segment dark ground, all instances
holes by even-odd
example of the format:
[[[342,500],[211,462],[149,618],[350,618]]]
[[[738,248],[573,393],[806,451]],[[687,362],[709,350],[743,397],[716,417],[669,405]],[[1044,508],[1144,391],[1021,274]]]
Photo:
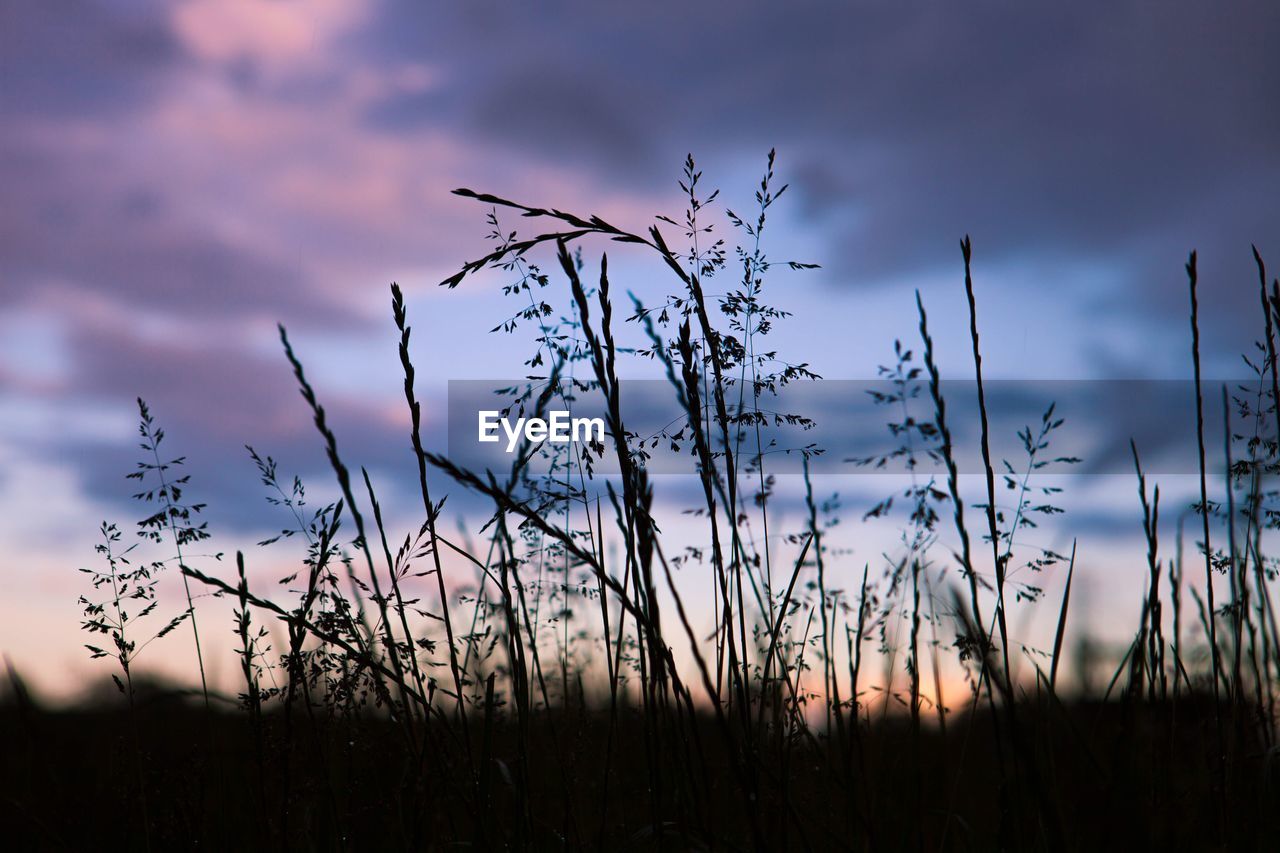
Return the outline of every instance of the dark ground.
[[[1225,766],[1214,760],[1217,723],[1209,702],[1084,704],[1068,707],[1029,700],[1018,707],[1019,755],[996,756],[991,716],[950,716],[944,737],[932,718],[915,738],[905,718],[863,726],[846,753],[824,739],[798,734],[789,742],[770,737],[757,754],[755,779],[745,783],[714,717],[678,726],[680,743],[652,741],[638,712],[621,712],[610,749],[608,715],[535,715],[528,732],[527,768],[521,769],[518,729],[495,714],[486,749],[483,727],[473,720],[471,760],[461,739],[435,726],[425,749],[410,749],[402,728],[384,718],[313,720],[296,708],[291,726],[280,713],[265,716],[260,731],[248,715],[226,706],[207,715],[198,699],[155,690],[144,693],[133,721],[117,701],[92,709],[49,711],[12,698],[0,708],[0,811],[11,850],[271,849],[275,850],[526,849],[832,849],[935,850],[1054,849],[1273,850],[1280,822],[1276,756],[1224,707]],[[744,784],[759,792],[750,802]]]

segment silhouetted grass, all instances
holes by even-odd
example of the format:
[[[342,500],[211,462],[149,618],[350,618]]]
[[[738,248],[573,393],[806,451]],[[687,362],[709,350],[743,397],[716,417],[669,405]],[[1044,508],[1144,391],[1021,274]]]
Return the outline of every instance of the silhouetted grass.
[[[274,459],[250,449],[273,513],[288,523],[277,538],[305,545],[301,564],[275,588],[250,582],[253,557],[237,550],[235,577],[190,547],[210,535],[184,494],[192,488],[157,451],[164,432],[139,400],[145,458],[135,476],[160,482],[137,497],[156,504],[128,548],[117,525],[102,524],[104,568],[87,570],[102,601],[82,600],[92,656],[116,659],[115,689],[72,710],[39,708],[14,672],[0,715],[0,805],[22,848],[425,849],[1093,850],[1111,848],[1266,849],[1280,827],[1273,748],[1280,645],[1269,589],[1276,573],[1262,533],[1277,526],[1276,497],[1262,486],[1280,460],[1275,331],[1280,295],[1255,250],[1261,285],[1255,386],[1223,394],[1225,501],[1210,501],[1195,253],[1188,262],[1204,578],[1201,651],[1183,637],[1181,531],[1175,561],[1161,557],[1160,496],[1132,443],[1138,495],[1132,516],[1147,545],[1132,640],[1101,695],[1087,685],[1092,665],[1079,653],[1071,690],[1062,686],[1076,560],[1037,546],[1032,530],[1062,512],[1037,476],[1052,460],[1050,446],[1064,422],[1052,405],[1019,435],[1026,459],[994,460],[979,331],[975,252],[967,236],[961,245],[983,464],[982,543],[974,547],[958,465],[953,420],[923,298],[915,294],[921,358],[899,340],[877,396],[896,447],[855,464],[902,471],[911,484],[858,515],[902,521],[900,540],[877,566],[832,546],[830,531],[846,513],[816,492],[809,465],[821,446],[776,447],[768,427],[812,423],[772,405],[779,387],[819,377],[773,350],[766,336],[790,315],[769,303],[765,284],[774,266],[802,272],[813,264],[772,262],[762,246],[768,211],[778,198],[771,151],[751,216],[719,215],[691,156],[679,181],[685,210],[635,232],[599,219],[459,189],[488,207],[494,249],[441,283],[456,288],[486,270],[508,278],[502,290],[521,307],[494,331],[532,330],[536,346],[504,404],[527,415],[597,397],[607,426],[603,444],[518,448],[507,471],[475,471],[426,448],[406,300],[397,284],[390,289],[418,491],[413,506],[386,507],[363,466],[358,489],[322,403],[284,327],[280,341],[335,478],[340,499],[313,509],[301,480],[281,481]],[[138,677],[137,654],[196,614],[192,587],[232,601],[242,695],[221,698],[208,685],[195,631],[202,703]],[[641,358],[665,375],[681,417],[657,435],[638,435],[624,423],[624,365]],[[686,514],[704,527],[692,540],[663,533],[667,507],[645,463],[658,440],[685,456],[701,487]],[[1014,576],[1013,565],[1036,574],[1066,568],[1051,650],[1021,649],[1033,672],[1020,678],[1009,611],[1039,606],[1044,586]],[[665,274],[619,319],[609,270],[619,255]],[[779,453],[800,456],[803,491],[782,495],[775,471]],[[470,524],[444,510],[451,489],[486,503],[488,515]],[[174,616],[155,612],[171,568],[181,576],[187,608]],[[543,228],[531,237],[501,228],[500,213],[513,212]],[[589,274],[586,256],[601,240],[624,248]],[[163,558],[132,563],[134,547],[161,545]],[[550,253],[563,289],[532,259]],[[1225,529],[1226,552],[1212,548],[1213,524]],[[270,626],[280,626],[286,648],[272,650]],[[715,228],[727,224],[740,239],[731,247]],[[938,461],[943,483],[917,464]],[[1218,576],[1230,597],[1217,608]]]

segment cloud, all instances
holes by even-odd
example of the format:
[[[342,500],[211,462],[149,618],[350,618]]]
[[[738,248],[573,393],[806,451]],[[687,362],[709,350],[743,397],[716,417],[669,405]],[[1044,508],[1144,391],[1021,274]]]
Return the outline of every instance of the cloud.
[[[12,122],[19,117],[81,119],[140,109],[166,93],[166,79],[184,62],[184,52],[164,18],[162,3],[146,0],[126,6],[94,0],[73,0],[63,3],[8,3],[0,13],[0,99],[0,115]]]
[[[172,18],[174,30],[192,54],[203,60],[219,63],[260,63],[275,68],[296,69],[299,64],[325,63],[329,52],[342,35],[360,22],[367,10],[367,4],[358,0],[309,0],[305,2],[282,2],[278,0],[188,0],[175,7]]]
[[[780,148],[780,178],[792,182],[777,237],[811,249],[826,269],[784,295],[806,357],[866,374],[875,364],[847,365],[852,338],[911,333],[910,287],[957,284],[959,236],[974,234],[985,318],[1004,320],[984,340],[999,353],[1012,333],[1114,345],[1124,358],[1090,365],[1098,372],[1181,366],[1187,352],[1183,263],[1190,247],[1201,249],[1207,358],[1227,365],[1257,324],[1250,241],[1280,265],[1274,229],[1280,192],[1280,114],[1269,106],[1280,83],[1274,52],[1280,21],[1262,1],[1212,9],[1188,1],[1051,7],[798,3],[537,4],[219,0],[131,4],[83,1],[71,5],[7,4],[0,20],[0,177],[7,191],[0,222],[4,310],[58,330],[26,363],[5,352],[0,381],[27,404],[112,424],[143,393],[201,467],[198,478],[233,524],[251,525],[257,507],[237,498],[255,482],[240,444],[295,457],[297,469],[324,473],[319,445],[282,361],[262,348],[276,319],[321,342],[344,336],[344,383],[324,394],[353,458],[392,471],[402,460],[406,432],[371,375],[386,339],[385,286],[391,277],[432,283],[484,248],[482,211],[447,196],[458,184],[640,225],[680,204],[673,180],[686,151],[697,153],[709,183],[736,200],[753,188],[766,150]],[[25,445],[77,471],[93,497],[119,496],[133,452],[86,429],[53,430]],[[420,333],[444,372],[479,357],[477,294],[429,295]],[[1051,372],[1053,363],[1026,358],[1013,367]],[[902,289],[901,313],[879,294]]]
[[[74,338],[73,355],[78,368],[60,398],[112,407],[116,421],[136,422],[135,396],[148,400],[158,424],[166,430],[166,455],[187,457],[186,469],[192,474],[191,498],[209,503],[208,518],[231,530],[260,530],[264,513],[257,473],[244,448],[247,443],[281,460],[281,475],[301,474],[315,487],[314,495],[336,496],[336,486],[324,455],[324,446],[283,354],[260,354],[236,345],[139,337],[114,325],[82,325]],[[389,488],[403,488],[411,483],[407,416],[397,409],[380,410],[331,388],[322,375],[312,377],[344,458],[357,477],[362,464],[377,472],[387,472]],[[98,502],[124,507],[134,488],[123,479],[140,456],[132,435],[76,436],[69,426],[58,429],[53,442],[35,443],[44,459],[72,462],[88,495]],[[76,410],[63,410],[64,416],[75,417]]]
[[[571,2],[537,7],[481,4],[430,16],[410,3],[386,3],[379,25],[365,32],[364,50],[396,58],[429,55],[447,70],[449,95],[389,97],[370,116],[378,125],[409,126],[429,122],[477,136],[521,159],[575,164],[601,184],[667,186],[686,150],[698,152],[712,182],[724,185],[725,167],[777,145],[802,207],[800,227],[816,230],[824,242],[825,282],[863,291],[927,272],[955,269],[958,237],[972,233],[987,263],[1021,262],[1032,290],[1042,267],[1085,261],[1123,271],[1129,285],[1117,293],[1085,278],[1071,283],[1077,291],[1146,322],[1168,322],[1186,307],[1181,268],[1188,250],[1197,247],[1224,310],[1205,318],[1224,332],[1252,311],[1250,241],[1280,259],[1273,232],[1280,186],[1280,150],[1270,143],[1280,129],[1280,114],[1266,106],[1280,85],[1280,66],[1271,59],[1280,24],[1264,2],[1236,3],[1229,13],[1192,2],[1022,7],[933,3],[907,11],[889,4],[653,4],[607,9]]]

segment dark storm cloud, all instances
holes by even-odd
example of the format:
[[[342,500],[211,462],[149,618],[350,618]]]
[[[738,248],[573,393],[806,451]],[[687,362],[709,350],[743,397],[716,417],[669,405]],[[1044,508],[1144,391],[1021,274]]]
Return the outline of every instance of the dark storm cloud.
[[[448,97],[391,99],[376,110],[379,118],[451,123],[525,156],[597,170],[604,185],[668,182],[686,149],[699,153],[711,176],[726,157],[779,146],[808,223],[826,234],[828,279],[845,286],[873,286],[893,277],[956,265],[956,239],[972,232],[984,259],[1022,261],[1032,289],[1044,271],[1074,261],[1123,272],[1127,292],[1108,297],[1128,310],[1162,315],[1185,309],[1181,268],[1188,250],[1198,247],[1221,311],[1208,317],[1227,329],[1253,307],[1251,241],[1280,262],[1275,226],[1280,219],[1280,112],[1271,106],[1280,91],[1280,63],[1275,60],[1280,14],[1272,3],[1123,2],[1103,4],[696,4],[473,4],[444,13],[391,2],[369,49],[436,58],[446,70]]]
[[[566,158],[581,163],[587,160],[596,168],[612,168],[628,163],[652,161],[654,153],[644,127],[652,119],[648,112],[629,102],[625,94],[596,85],[580,85],[579,72],[569,67],[532,67],[519,70],[515,76],[494,87],[476,107],[470,118],[470,126],[488,137],[516,137],[528,140],[534,153],[547,159]],[[530,92],[546,92],[547,98],[529,97]]]

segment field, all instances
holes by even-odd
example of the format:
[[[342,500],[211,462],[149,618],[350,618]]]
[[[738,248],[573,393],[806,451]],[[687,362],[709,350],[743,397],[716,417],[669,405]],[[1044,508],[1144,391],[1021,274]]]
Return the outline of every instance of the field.
[[[1064,421],[1052,407],[1031,417],[1018,466],[996,458],[982,370],[983,325],[980,257],[966,236],[956,257],[956,283],[968,300],[967,326],[973,361],[941,366],[932,339],[940,324],[917,294],[913,341],[899,342],[876,397],[893,446],[849,466],[899,471],[902,487],[873,506],[841,506],[816,493],[808,470],[823,448],[771,444],[772,429],[806,426],[810,413],[775,410],[780,389],[821,379],[773,349],[769,332],[792,319],[769,284],[813,265],[772,260],[764,249],[779,187],[771,152],[751,211],[722,210],[690,157],[679,180],[686,210],[634,231],[600,219],[459,189],[488,213],[493,252],[464,264],[446,288],[498,275],[514,312],[494,329],[533,341],[502,411],[540,417],[593,398],[606,423],[604,442],[519,446],[506,471],[471,470],[427,446],[418,375],[448,367],[415,363],[406,294],[390,287],[409,423],[404,463],[418,492],[410,505],[383,505],[370,473],[344,454],[299,350],[280,327],[283,351],[332,468],[333,484],[306,487],[254,449],[271,525],[287,525],[266,550],[303,555],[280,583],[250,582],[261,547],[210,560],[198,492],[148,403],[139,401],[140,463],[129,475],[144,515],[131,530],[103,522],[97,562],[83,574],[83,642],[112,682],[80,707],[44,707],[11,667],[0,711],[0,810],[19,849],[594,849],[925,850],[1268,849],[1280,828],[1276,711],[1280,639],[1271,599],[1277,563],[1266,551],[1278,518],[1270,480],[1280,462],[1276,341],[1280,291],[1258,256],[1256,329],[1239,331],[1251,379],[1227,391],[1201,377],[1196,254],[1187,260],[1187,377],[1195,395],[1199,499],[1171,557],[1170,508],[1133,444],[1133,522],[1148,558],[1126,569],[1144,583],[1121,655],[1082,661],[1071,595],[1076,556],[1034,547],[1035,528],[1069,524],[1037,472],[1078,462],[1051,450]],[[628,430],[623,399],[633,365],[664,377],[681,418],[657,436]],[[960,471],[949,377],[976,382],[977,489]],[[241,691],[230,697],[210,688],[201,636],[235,630]],[[147,673],[147,648],[182,635],[193,642],[189,686],[162,683]],[[877,562],[832,546],[832,528],[870,519],[898,531]],[[687,465],[681,504],[645,466],[658,441]],[[1033,607],[1056,627],[1050,648],[1020,649],[1013,618]],[[640,299],[611,285],[610,271],[628,263],[665,282]],[[1210,447],[1205,420],[1226,412],[1225,443]],[[231,625],[214,622],[218,602],[235,608]],[[1052,598],[1023,578],[1054,577]],[[802,473],[777,474],[783,453]],[[313,507],[307,489],[334,499]]]

